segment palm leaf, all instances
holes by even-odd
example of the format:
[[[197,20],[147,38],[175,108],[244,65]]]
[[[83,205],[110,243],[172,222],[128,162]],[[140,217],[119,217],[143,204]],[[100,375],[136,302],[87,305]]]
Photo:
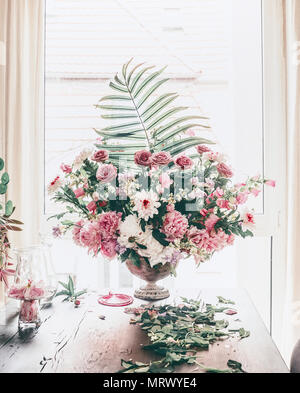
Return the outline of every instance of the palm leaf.
[[[117,162],[119,158],[126,158],[132,165],[134,161],[134,153],[138,150],[147,149],[153,152],[164,150],[169,152],[173,155],[183,152],[198,144],[212,142],[206,139],[197,137],[189,138],[184,133],[190,128],[196,127],[200,130],[210,127],[205,123],[207,117],[199,115],[178,116],[178,113],[189,108],[179,106],[171,107],[178,96],[177,93],[165,93],[155,96],[157,90],[170,79],[160,77],[166,67],[151,72],[154,66],[141,67],[145,64],[141,63],[131,67],[132,58],[122,67],[122,72],[115,75],[114,80],[108,85],[119,93],[105,96],[101,98],[96,106],[101,112],[101,118],[115,122],[95,132],[103,137],[104,145],[100,146],[106,148],[110,153],[111,162]]]

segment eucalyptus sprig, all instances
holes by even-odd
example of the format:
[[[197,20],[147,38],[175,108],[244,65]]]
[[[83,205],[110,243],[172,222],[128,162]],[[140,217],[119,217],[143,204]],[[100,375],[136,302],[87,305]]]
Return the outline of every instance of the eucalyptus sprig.
[[[71,276],[69,276],[69,278],[68,283],[64,283],[60,281],[59,280],[59,284],[65,289],[56,293],[56,296],[67,296],[62,300],[65,301],[69,301],[71,302],[76,301],[77,298],[82,295],[88,292],[86,291],[88,290],[81,290],[77,292],[76,292],[73,280]]]

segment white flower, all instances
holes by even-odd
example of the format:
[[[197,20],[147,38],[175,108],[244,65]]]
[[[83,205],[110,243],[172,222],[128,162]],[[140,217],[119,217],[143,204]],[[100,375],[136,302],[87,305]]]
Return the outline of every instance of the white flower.
[[[139,219],[134,215],[131,215],[126,217],[124,221],[120,224],[119,228],[120,232],[120,235],[118,239],[118,243],[123,246],[127,248],[132,248],[136,246],[136,241],[141,243],[142,245],[142,235],[144,234],[141,228],[139,223]]]
[[[48,185],[47,190],[49,195],[50,195],[56,192],[59,188],[63,186],[64,183],[63,182],[59,176],[58,176]]]
[[[241,216],[243,220],[242,225],[242,226],[244,230],[249,230],[247,229],[253,230],[255,226],[254,214],[253,210],[251,211],[245,208]]]
[[[90,157],[92,153],[92,150],[90,149],[86,149],[82,151],[75,157],[75,159],[73,163],[73,169],[75,170],[79,169],[82,164],[83,164],[84,160]]]
[[[149,218],[153,218],[154,214],[158,214],[158,210],[156,209],[160,206],[160,202],[158,200],[158,196],[152,189],[148,192],[144,190],[136,193],[134,197],[134,205],[133,210],[137,212],[139,217],[144,219],[146,222]]]

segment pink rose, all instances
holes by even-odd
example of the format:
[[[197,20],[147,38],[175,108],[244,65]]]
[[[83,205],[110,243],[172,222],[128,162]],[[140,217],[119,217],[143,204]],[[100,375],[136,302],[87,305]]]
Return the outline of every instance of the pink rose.
[[[152,156],[152,164],[155,165],[165,165],[169,164],[172,160],[170,153],[161,151],[163,152],[154,153]]]
[[[212,214],[206,219],[205,224],[206,230],[210,232],[214,227],[217,222],[219,221],[219,217],[215,216],[217,215]]]
[[[101,247],[101,252],[103,255],[104,256],[109,259],[113,259],[116,255],[116,249],[117,243],[115,239],[110,239],[112,240],[104,241],[102,242]]]
[[[184,235],[185,234],[188,227],[188,221],[186,217],[184,216],[179,212],[175,210],[174,211],[167,213],[164,219],[163,225],[162,227],[162,231],[166,236],[168,241],[173,241],[176,239],[181,239]]]
[[[192,168],[194,163],[192,159],[185,155],[180,155],[182,156],[178,156],[174,161],[175,165],[180,168],[183,169],[188,169]]]
[[[269,180],[265,181],[265,184],[269,186],[274,187],[276,186],[276,182],[273,180]]]
[[[79,188],[75,190],[74,191],[75,197],[77,198],[81,197],[85,195],[85,192],[83,188]]]
[[[103,162],[109,159],[109,154],[107,150],[97,150],[99,151],[95,152],[91,158],[91,160],[98,162]]]
[[[100,166],[99,167],[97,171],[96,176],[96,177],[100,182],[104,183],[108,183],[115,179],[117,176],[117,169],[114,165],[110,164],[105,164]]]
[[[203,145],[198,145],[196,148],[198,153],[201,154],[208,152],[212,152],[211,151],[207,146]]]
[[[134,156],[134,160],[137,165],[146,166],[150,166],[152,159],[151,161],[152,153],[146,150],[140,150],[142,151],[137,151]]]
[[[92,201],[87,205],[87,209],[93,214],[95,214],[97,207],[96,203],[94,202],[96,201]]]
[[[73,228],[72,235],[73,233],[73,240],[77,245],[81,245],[80,237],[80,233],[82,228],[84,224],[84,222],[85,221],[81,220],[75,224]]]
[[[224,163],[220,163],[217,165],[217,169],[220,175],[226,178],[231,178],[233,175],[233,173],[230,167]]]
[[[103,241],[107,241],[111,238],[115,236],[120,224],[122,217],[122,213],[116,213],[115,211],[111,211],[109,212],[103,213],[99,216],[98,221],[98,227],[102,237]]]
[[[71,173],[72,171],[72,167],[68,165],[62,163],[60,167],[63,172],[66,173]]]

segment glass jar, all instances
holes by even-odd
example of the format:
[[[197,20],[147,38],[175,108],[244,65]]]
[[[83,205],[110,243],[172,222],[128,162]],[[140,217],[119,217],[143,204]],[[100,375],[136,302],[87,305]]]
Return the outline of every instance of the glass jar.
[[[49,276],[44,259],[44,253],[43,246],[34,246],[15,250],[14,253],[16,257],[17,266],[13,284],[9,287],[8,296],[21,301],[21,309],[20,309],[18,325],[19,331],[29,328],[38,328],[41,322],[39,301],[45,298],[49,298],[53,293],[53,289],[51,281],[51,276]]]
[[[48,236],[40,235],[41,240],[41,244],[42,258],[46,272],[47,278],[47,290],[48,296],[41,299],[40,303],[43,305],[50,306],[56,294],[58,285],[58,279],[53,265],[52,250],[52,244],[53,246],[52,239]]]

